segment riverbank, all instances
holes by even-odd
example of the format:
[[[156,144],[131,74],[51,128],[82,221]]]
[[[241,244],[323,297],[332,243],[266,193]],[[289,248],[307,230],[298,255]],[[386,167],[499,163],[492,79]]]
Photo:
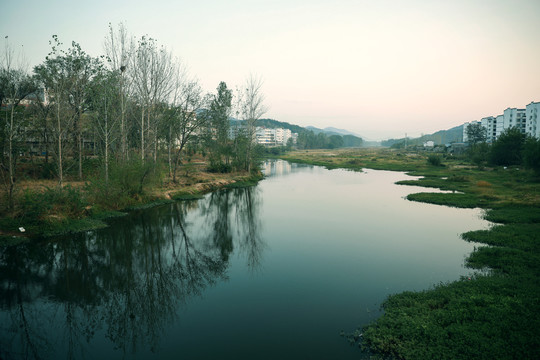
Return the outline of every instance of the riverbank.
[[[132,210],[154,206],[173,201],[199,198],[209,192],[222,188],[254,185],[263,178],[262,174],[249,174],[244,172],[222,173],[206,172],[206,164],[203,160],[183,167],[174,182],[163,169],[155,168],[151,177],[147,176],[143,183],[136,169],[124,169],[124,173],[108,183],[93,179],[85,181],[65,181],[61,189],[55,180],[29,179],[22,181],[18,186],[16,208],[11,212],[6,211],[0,219],[0,244],[9,245],[30,239],[64,235],[106,227],[108,219],[121,216]]]
[[[499,224],[488,230],[468,232],[462,235],[463,240],[490,245],[478,247],[466,260],[466,266],[483,271],[478,274],[420,292],[406,292],[389,296],[382,306],[385,314],[364,328],[358,329],[348,336],[351,341],[371,353],[374,357],[404,359],[532,359],[540,356],[540,181],[534,173],[518,168],[479,168],[464,159],[440,156],[441,165],[437,166],[429,164],[427,153],[404,152],[387,149],[359,149],[326,151],[296,151],[282,157],[286,160],[313,164],[334,168],[346,168],[359,171],[363,168],[404,171],[412,175],[424,176],[418,180],[398,182],[403,185],[416,185],[454,191],[440,194],[421,193],[408,195],[408,199],[455,207],[486,209],[485,219]]]

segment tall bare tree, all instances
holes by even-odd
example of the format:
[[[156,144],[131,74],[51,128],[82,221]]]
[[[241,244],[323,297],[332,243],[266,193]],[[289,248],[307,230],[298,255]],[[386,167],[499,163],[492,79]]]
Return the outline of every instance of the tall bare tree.
[[[58,182],[59,186],[63,187],[64,169],[64,145],[70,126],[73,117],[68,113],[67,106],[63,96],[67,85],[67,77],[61,65],[60,59],[56,56],[50,56],[55,54],[57,46],[62,46],[57,37],[53,35],[53,39],[50,43],[52,47],[52,51],[46,58],[45,62],[35,67],[34,72],[39,83],[48,95],[52,110],[53,119],[51,129],[55,143],[55,147],[53,154],[56,161]]]
[[[135,97],[141,108],[140,134],[141,138],[141,159],[144,161],[147,150],[152,150],[154,161],[157,161],[159,118],[157,111],[159,106],[164,103],[167,103],[174,87],[174,77],[176,66],[173,60],[171,53],[163,47],[159,47],[156,40],[144,35],[138,42],[132,60],[132,65],[129,69],[133,85]]]
[[[111,148],[121,135],[119,128],[121,121],[119,114],[122,110],[117,105],[122,95],[119,90],[120,78],[122,76],[119,72],[105,69],[101,69],[95,77],[90,85],[90,89],[91,93],[89,98],[91,110],[91,116],[93,125],[99,137],[102,148],[102,152],[104,167],[104,172],[105,182],[108,183],[109,179],[109,168]]]
[[[99,58],[93,58],[84,52],[78,43],[72,41],[72,47],[67,50],[62,56],[63,64],[68,75],[67,101],[74,113],[73,129],[76,140],[76,146],[78,158],[78,175],[81,180],[83,176],[82,172],[83,152],[83,131],[82,116],[88,108],[88,92],[90,88],[89,84],[101,65]]]
[[[116,32],[109,23],[109,32],[105,39],[104,46],[105,51],[111,70],[119,72],[120,116],[120,151],[122,160],[127,160],[129,156],[128,148],[127,135],[129,131],[129,124],[127,120],[127,104],[126,97],[129,93],[131,77],[127,76],[128,72],[127,70],[135,50],[133,38],[129,36],[124,24],[120,23]]]
[[[251,74],[246,80],[242,94],[241,107],[241,112],[245,125],[247,139],[246,158],[245,170],[251,172],[254,160],[254,148],[256,129],[256,121],[267,112],[267,108],[264,104],[264,95],[262,91],[263,81],[261,77]]]
[[[0,104],[5,106],[4,122],[2,138],[3,147],[1,149],[0,159],[4,160],[7,153],[7,161],[1,161],[2,174],[7,167],[7,182],[6,180],[8,199],[8,205],[9,209],[13,209],[13,193],[16,180],[15,174],[17,157],[21,149],[17,146],[24,143],[23,133],[25,124],[24,120],[24,110],[19,107],[21,103],[27,96],[36,91],[36,86],[31,76],[27,74],[26,67],[22,59],[15,63],[15,54],[6,37],[4,50],[0,58]]]
[[[208,119],[207,117],[200,114],[200,111],[209,103],[209,95],[204,95],[200,84],[195,80],[189,80],[184,83],[178,85],[178,92],[170,109],[172,116],[168,118],[169,144],[169,161],[170,173],[172,167],[172,179],[176,183],[176,176],[178,167],[181,161],[181,154],[187,144],[199,135],[199,131],[204,127]],[[172,150],[173,146],[175,150],[174,159],[172,159]]]

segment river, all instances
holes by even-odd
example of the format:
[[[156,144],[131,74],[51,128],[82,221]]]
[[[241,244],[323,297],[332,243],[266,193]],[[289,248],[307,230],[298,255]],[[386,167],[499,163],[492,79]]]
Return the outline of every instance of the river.
[[[406,201],[408,193],[434,190],[393,184],[399,180],[412,178],[403,173],[371,170],[359,172],[271,161],[264,166],[267,178],[254,187],[216,191],[197,201],[185,201],[134,212],[123,218],[114,220],[109,228],[35,244],[24,244],[0,249],[0,358],[87,359],[101,358],[160,359],[359,359],[360,352],[339,335],[371,322],[380,315],[380,304],[390,294],[410,290],[420,290],[473,273],[462,264],[475,245],[461,240],[460,234],[466,231],[489,228],[479,209],[460,209]]]

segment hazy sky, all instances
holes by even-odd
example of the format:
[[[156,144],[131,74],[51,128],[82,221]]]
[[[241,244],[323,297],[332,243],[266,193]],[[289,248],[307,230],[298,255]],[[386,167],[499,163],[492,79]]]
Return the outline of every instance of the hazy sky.
[[[214,91],[221,80],[231,88],[240,85],[251,72],[264,78],[264,92],[269,110],[265,117],[305,126],[345,128],[370,139],[413,136],[448,128],[486,116],[499,114],[507,107],[523,107],[532,101],[540,101],[540,0],[505,1],[489,0],[415,1],[291,0],[259,1],[255,0],[131,1],[21,1],[8,0],[1,6],[0,37],[8,36],[11,46],[22,47],[30,66],[41,63],[49,51],[49,41],[55,33],[67,47],[76,40],[89,55],[103,55],[103,42],[109,22],[116,26],[121,21],[135,38],[147,34],[169,49],[187,65],[191,74],[199,78],[207,91]]]

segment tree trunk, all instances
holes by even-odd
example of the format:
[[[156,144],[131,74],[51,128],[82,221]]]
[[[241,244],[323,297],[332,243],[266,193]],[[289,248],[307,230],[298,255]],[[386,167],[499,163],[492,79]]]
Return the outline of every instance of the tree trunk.
[[[145,155],[145,150],[144,131],[144,126],[145,122],[144,109],[142,109],[141,118],[141,159],[144,163]]]
[[[122,71],[120,82],[120,86],[121,108],[121,135],[120,133],[121,139],[121,157],[124,162],[127,158],[126,141],[127,135],[126,137],[125,120],[125,108],[123,88],[124,75]]]
[[[78,130],[78,134],[77,136],[79,157],[78,162],[78,174],[79,180],[82,180],[82,158],[83,150],[82,135],[80,129]]]
[[[176,177],[177,169],[180,162],[180,157],[183,145],[182,147],[181,145],[177,152],[174,164],[173,173],[173,182],[175,183],[177,182]]]
[[[169,178],[171,178],[172,174],[172,144],[173,140],[172,139],[172,126],[169,126],[169,130],[168,149],[168,156],[169,174]]]
[[[108,150],[109,146],[109,137],[108,122],[108,118],[106,114],[105,115],[105,142],[105,155],[104,153],[105,159],[105,182],[108,186],[109,176],[108,168],[109,162]]]
[[[62,157],[62,134],[61,130],[60,113],[60,105],[58,102],[57,109],[57,120],[58,142],[58,169],[59,183],[59,187],[63,187],[63,178]]]
[[[14,172],[13,142],[14,124],[14,111],[15,105],[13,105],[11,110],[9,126],[9,134],[8,138],[9,148],[8,158],[9,166],[9,180],[8,201],[8,205],[10,210],[12,210],[14,206],[13,195],[14,181],[15,183]]]

